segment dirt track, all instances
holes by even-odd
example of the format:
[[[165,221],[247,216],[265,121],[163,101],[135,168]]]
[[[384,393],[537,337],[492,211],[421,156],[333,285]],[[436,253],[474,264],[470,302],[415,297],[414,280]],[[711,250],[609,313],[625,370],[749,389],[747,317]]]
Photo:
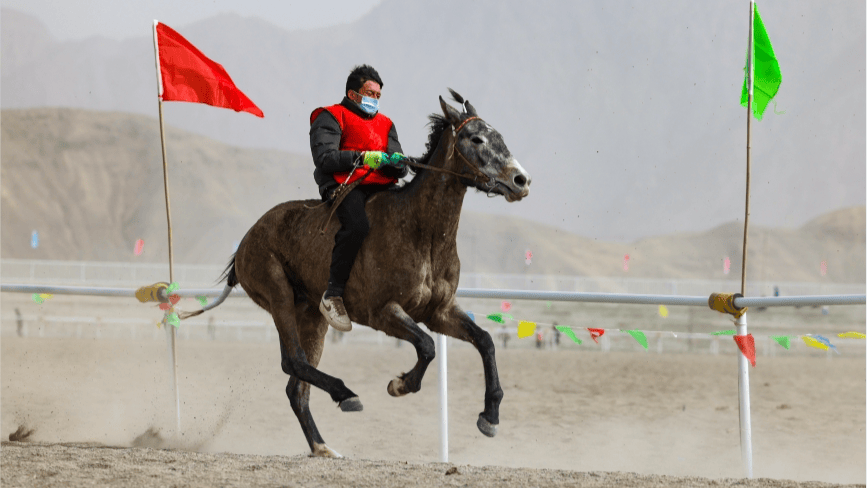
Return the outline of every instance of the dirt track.
[[[576,483],[650,486],[675,483],[662,475],[680,476],[684,485],[703,486],[696,476],[721,479],[741,476],[735,355],[622,352],[601,353],[590,347],[573,350],[498,349],[497,358],[504,391],[499,435],[489,440],[474,427],[483,399],[482,367],[477,352],[467,346],[449,350],[450,459],[464,474],[442,478],[447,466],[433,463],[438,453],[436,363],[432,364],[419,393],[396,399],[385,393],[387,381],[415,363],[411,346],[328,344],[320,368],[342,379],[361,397],[364,412],[342,413],[321,390],[312,391],[311,408],[327,444],[350,459],[341,464],[298,457],[309,451],[283,391],[288,378],[279,369],[279,352],[275,344],[183,341],[178,344],[183,440],[161,443],[178,451],[131,449],[135,438],[154,426],[168,437],[174,424],[163,341],[146,340],[21,338],[2,336],[2,435],[4,440],[23,423],[36,429],[29,444],[6,443],[2,449],[3,486],[32,486],[40,476],[46,485],[86,485],[97,479],[119,485],[222,484],[288,484],[316,486],[425,486],[442,483],[535,486]],[[865,356],[782,355],[761,358],[751,374],[754,459],[756,477],[844,483],[865,483]],[[62,446],[69,443],[91,442],[124,449]],[[598,478],[583,472],[629,472]],[[758,486],[784,486],[767,482]]]
[[[66,486],[138,486],[142,487],[189,486],[271,486],[336,487],[428,487],[433,486],[512,487],[601,487],[605,486],[676,487],[725,487],[730,486],[763,488],[840,486],[815,482],[799,483],[791,481],[767,479],[718,479],[610,472],[581,472],[546,469],[463,466],[439,463],[416,464],[396,461],[342,460],[315,459],[304,456],[264,456],[221,453],[215,454],[182,451],[129,448],[115,448],[69,444],[37,444],[4,442],[2,446],[2,485],[8,487]]]

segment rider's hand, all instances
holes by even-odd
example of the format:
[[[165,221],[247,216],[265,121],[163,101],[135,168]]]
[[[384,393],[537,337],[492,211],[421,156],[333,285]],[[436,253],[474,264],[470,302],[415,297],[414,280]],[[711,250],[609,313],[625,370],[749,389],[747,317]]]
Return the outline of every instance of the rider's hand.
[[[404,161],[408,158],[401,153],[394,153],[390,155],[384,155],[388,160],[388,164],[389,164],[398,168],[403,168],[405,165]]]
[[[373,169],[377,169],[384,164],[388,164],[387,156],[385,153],[377,151],[368,151],[364,153],[363,164]]]

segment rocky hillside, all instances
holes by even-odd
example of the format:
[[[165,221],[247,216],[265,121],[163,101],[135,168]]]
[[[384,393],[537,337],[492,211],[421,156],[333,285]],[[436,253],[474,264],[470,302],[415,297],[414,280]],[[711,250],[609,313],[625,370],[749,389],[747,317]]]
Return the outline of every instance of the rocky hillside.
[[[4,258],[147,262],[165,262],[167,258],[165,215],[158,120],[146,116],[70,109],[3,110],[0,149],[2,189],[2,254]],[[463,211],[458,246],[464,272],[478,272],[679,278],[723,278],[723,260],[729,256],[734,277],[739,273],[743,223],[731,222],[704,232],[662,236],[627,244],[598,241],[525,219]],[[176,263],[224,263],[248,227],[267,209],[285,200],[317,197],[310,157],[278,151],[239,148],[166,126]],[[857,282],[865,281],[865,207],[860,205],[826,214],[797,229],[750,227],[750,275],[758,280]],[[132,254],[136,239],[145,240],[144,252],[139,256]],[[30,248],[31,231],[39,231],[39,248]],[[533,253],[532,264],[524,263],[527,249]],[[827,264],[827,277],[820,275],[820,262]],[[629,256],[629,271],[623,271],[624,255]]]

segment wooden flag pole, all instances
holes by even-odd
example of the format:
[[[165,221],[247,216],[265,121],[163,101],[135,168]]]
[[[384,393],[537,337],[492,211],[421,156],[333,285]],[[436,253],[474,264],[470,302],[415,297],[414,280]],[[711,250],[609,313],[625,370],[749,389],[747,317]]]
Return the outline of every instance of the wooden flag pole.
[[[169,283],[174,283],[173,272],[173,260],[172,231],[169,190],[167,162],[162,103],[162,81],[159,60],[159,53],[156,28],[158,21],[154,20],[153,29],[158,95],[159,118],[164,180],[164,187],[168,229]],[[170,362],[176,414],[176,435],[180,435],[180,408],[177,367],[177,335],[176,328],[165,322],[169,350]]]
[[[747,64],[748,68],[747,85],[748,98],[747,109],[746,167],[746,190],[745,215],[742,263],[741,294],[745,295],[746,274],[747,264],[748,234],[748,228],[750,212],[750,185],[751,163],[751,117],[753,98],[753,78],[754,74],[753,43],[754,0],[750,0],[750,4],[748,54],[748,59]]]
[[[754,0],[750,0],[749,30],[747,72],[747,91],[748,95],[747,112],[747,159],[745,218],[742,263],[741,294],[745,295],[747,256],[750,191],[750,163],[751,143],[750,139],[753,97],[754,61]],[[744,354],[738,354],[738,363],[739,417],[741,452],[747,478],[752,478],[753,474],[749,377],[749,366],[748,361]],[[747,314],[743,313],[736,321],[736,331],[738,336],[747,336]]]

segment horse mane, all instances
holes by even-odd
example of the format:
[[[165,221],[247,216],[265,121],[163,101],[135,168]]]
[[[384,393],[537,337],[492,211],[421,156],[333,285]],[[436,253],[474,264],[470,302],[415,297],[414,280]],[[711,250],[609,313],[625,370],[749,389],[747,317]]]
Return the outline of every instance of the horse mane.
[[[426,151],[418,161],[424,164],[429,164],[435,150],[444,132],[450,125],[444,116],[435,113],[428,116],[429,120],[430,131],[428,135],[428,140],[425,145]],[[418,175],[426,170],[423,168],[409,167],[412,173]]]
[[[449,128],[450,124],[442,114],[433,113],[428,116],[430,129],[425,147],[425,152],[418,161],[424,164],[430,164],[430,161],[440,141],[445,130]],[[401,190],[412,187],[418,179],[416,177],[427,171],[423,168],[409,167],[409,171],[416,176],[406,185]],[[462,105],[466,102],[463,97],[450,88],[449,89],[453,100]],[[461,118],[466,120],[469,116],[466,111],[461,113]]]

